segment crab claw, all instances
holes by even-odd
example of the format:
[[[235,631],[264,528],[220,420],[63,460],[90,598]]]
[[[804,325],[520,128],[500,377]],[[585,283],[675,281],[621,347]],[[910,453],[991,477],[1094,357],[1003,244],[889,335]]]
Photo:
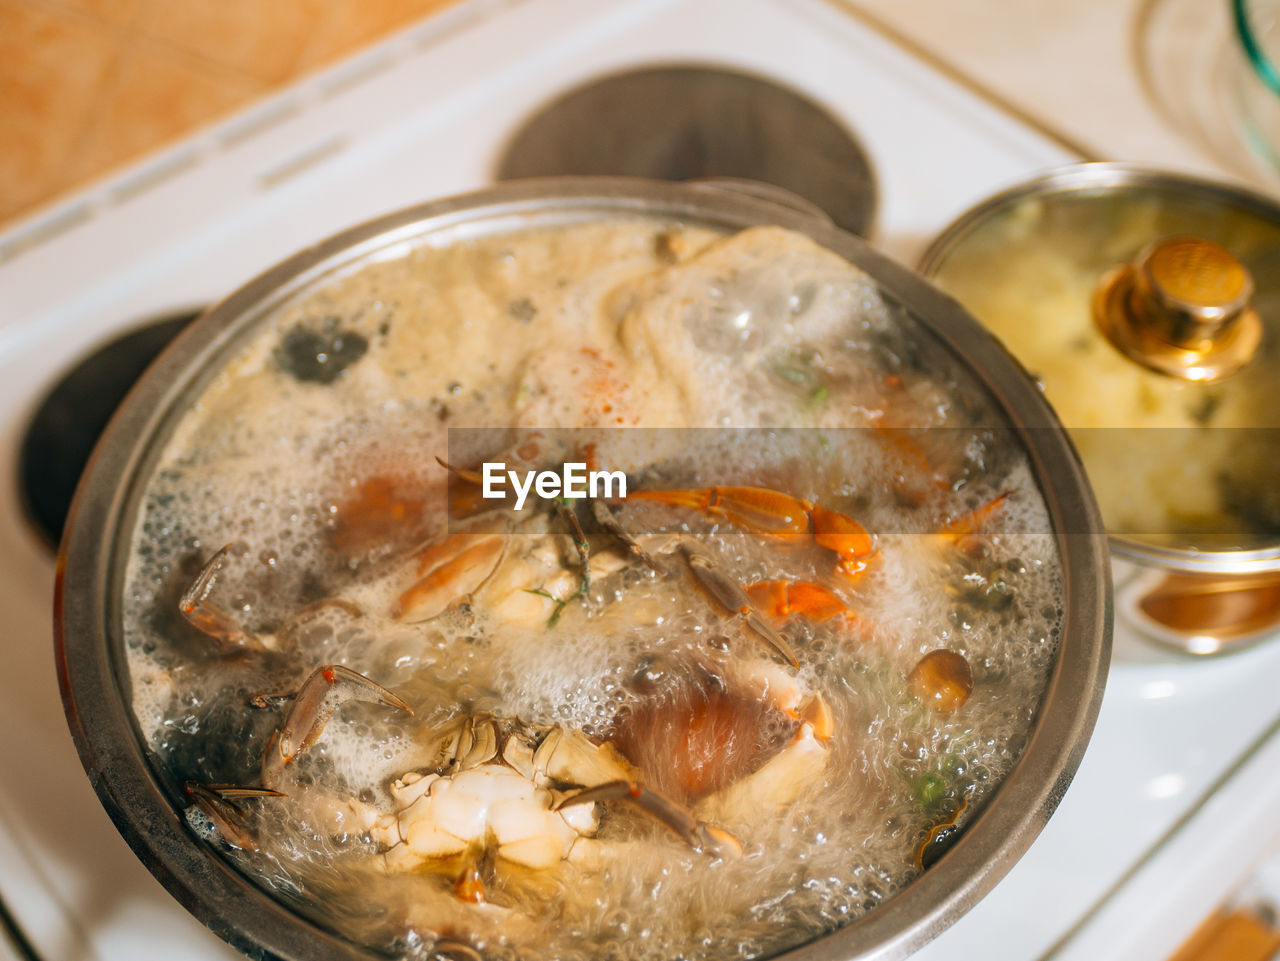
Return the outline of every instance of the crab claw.
[[[820,624],[837,617],[865,637],[871,633],[872,624],[852,609],[835,593],[821,584],[805,581],[769,580],[745,585],[744,590],[755,606],[765,617],[781,621],[798,614]]]
[[[705,853],[717,859],[736,859],[742,856],[741,844],[729,832],[698,819],[691,811],[663,795],[649,789],[634,781],[618,780],[585,789],[563,800],[557,807],[557,811],[572,805],[619,799],[626,800],[680,836],[698,853]]]
[[[783,538],[807,536],[810,532],[810,503],[784,493],[764,488],[748,487],[712,487],[699,489],[635,491],[628,495],[630,499],[653,500],[668,505],[694,509],[708,516],[721,518],[736,526],[760,535]]]
[[[228,844],[249,851],[258,850],[257,840],[245,824],[245,812],[234,800],[258,797],[285,797],[281,792],[262,788],[252,788],[218,784],[203,784],[188,780],[185,785],[186,792],[196,807],[210,819],[221,836]]]
[[[224,651],[253,649],[260,650],[264,647],[259,640],[243,630],[231,615],[213,603],[209,599],[232,545],[226,545],[215,553],[204,566],[179,600],[179,613],[197,629],[217,642]]]
[[[810,538],[819,545],[837,554],[836,571],[846,577],[855,578],[865,571],[878,554],[871,537],[858,521],[843,514],[779,491],[754,487],[712,487],[703,489],[638,491],[628,494],[629,499],[650,500],[669,505],[697,510],[707,516],[721,518],[736,526],[759,535],[786,540]]]
[[[817,583],[801,581],[771,580],[756,582],[745,586],[744,590],[755,606],[767,616],[778,618],[786,618],[794,614],[802,615],[816,622],[823,622],[848,611],[847,605],[835,594],[827,588]]]
[[[382,704],[402,710],[412,715],[413,711],[401,698],[363,675],[340,665],[332,664],[319,666],[310,674],[297,693],[283,725],[277,730],[268,743],[263,762],[263,781],[267,784],[277,784],[285,766],[317,740],[326,724],[340,705],[350,700],[360,700]],[[277,696],[260,694],[254,701],[263,704]]]
[[[604,530],[615,537],[623,546],[627,552],[639,560],[656,573],[661,574],[666,571],[654,557],[651,543],[652,537],[640,537],[633,535],[621,525],[603,500],[593,498],[591,508],[596,523]]]
[[[430,544],[418,554],[417,579],[398,599],[392,616],[397,620],[412,623],[420,622],[436,617],[457,600],[479,589],[496,570],[505,552],[507,537],[494,533],[456,532]]]
[[[866,571],[878,557],[878,552],[866,530],[855,520],[841,513],[816,505],[811,505],[810,516],[815,544],[837,553],[836,571],[848,579],[856,579]]]
[[[796,735],[791,742],[761,767],[699,803],[698,813],[732,824],[755,817],[759,811],[775,809],[790,804],[819,780],[826,766],[828,755],[827,743],[834,732],[834,721],[829,707],[823,699],[816,696],[802,701],[795,713],[801,723]]]

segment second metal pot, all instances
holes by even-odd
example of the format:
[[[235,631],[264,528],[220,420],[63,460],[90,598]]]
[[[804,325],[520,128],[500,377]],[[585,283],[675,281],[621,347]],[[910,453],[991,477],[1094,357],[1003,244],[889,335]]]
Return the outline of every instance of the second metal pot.
[[[1280,500],[1275,483],[1280,456],[1280,204],[1248,190],[1130,165],[1099,163],[1060,168],[991,198],[958,218],[928,248],[919,268],[1000,337],[1037,380],[1076,441],[1099,498],[1114,554],[1118,615],[1148,638],[1192,653],[1213,653],[1243,646],[1280,630]]]

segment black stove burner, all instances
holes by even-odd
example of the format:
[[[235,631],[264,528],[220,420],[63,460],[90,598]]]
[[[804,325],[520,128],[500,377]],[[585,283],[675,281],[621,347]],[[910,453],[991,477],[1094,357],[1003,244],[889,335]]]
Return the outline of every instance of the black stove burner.
[[[198,313],[191,313],[165,319],[123,335],[84,358],[57,383],[42,402],[28,426],[20,452],[19,477],[22,499],[28,515],[52,548],[58,545],[76,485],[98,438],[120,402],[153,359]]]
[[[840,227],[863,236],[871,229],[876,203],[876,187],[868,158],[852,134],[821,107],[797,93],[762,78],[712,67],[672,66],[643,69],[611,76],[571,91],[541,110],[520,129],[504,152],[496,177],[501,180],[554,175],[624,175],[670,180],[728,177],[761,181],[784,188],[821,207]]]

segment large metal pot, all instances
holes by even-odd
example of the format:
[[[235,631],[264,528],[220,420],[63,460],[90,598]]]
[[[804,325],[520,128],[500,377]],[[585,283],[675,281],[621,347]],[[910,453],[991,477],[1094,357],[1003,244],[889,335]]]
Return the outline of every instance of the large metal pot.
[[[1149,639],[1196,655],[1233,651],[1274,635],[1280,624],[1280,536],[1270,494],[1276,487],[1272,463],[1280,448],[1276,375],[1280,344],[1280,203],[1240,187],[1130,164],[1090,163],[1059,168],[1003,191],[967,211],[941,233],[921,258],[920,271],[984,322],[1042,382],[1047,397],[1075,438],[1104,511],[1114,557],[1118,619]]]
[[[1026,749],[1007,779],[950,851],[899,895],[855,923],[786,954],[796,959],[899,958],[912,953],[970,908],[1000,879],[1032,842],[1057,804],[1079,763],[1099,708],[1110,651],[1110,577],[1096,507],[1071,444],[1027,375],[957,304],[859,240],[804,212],[722,190],[615,179],[569,179],[516,184],[391,214],[321,242],[259,276],[211,310],[165,353],[130,395],[101,442],[77,494],[59,564],[56,605],[58,664],[67,717],[81,757],[104,806],[135,851],[178,900],[215,932],[254,957],[321,960],[375,957],[271,898],[194,836],[179,813],[183,803],[157,775],[131,712],[120,625],[123,567],[139,509],[139,493],[163,445],[191,401],[261,318],[300,291],[404,242],[448,243],[452,238],[615,217],[654,216],[729,231],[762,224],[778,224],[807,234],[876,278],[886,299],[918,318],[989,390],[1024,446],[1047,505],[1065,576],[1065,620],[1061,643]]]

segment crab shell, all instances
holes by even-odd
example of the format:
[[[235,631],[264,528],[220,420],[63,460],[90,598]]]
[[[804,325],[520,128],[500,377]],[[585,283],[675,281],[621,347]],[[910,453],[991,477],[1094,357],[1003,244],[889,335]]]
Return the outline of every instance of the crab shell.
[[[410,565],[410,582],[400,595],[392,612],[396,620],[409,624],[430,620],[464,599],[473,598],[478,607],[505,621],[531,625],[545,623],[559,604],[569,600],[577,590],[580,576],[570,556],[572,549],[567,532],[554,532],[545,513],[503,526],[501,520],[488,516],[475,523],[475,529],[451,533],[426,545],[413,556]],[[602,578],[627,566],[626,556],[618,550],[593,551],[588,562],[589,577]]]
[[[390,846],[385,856],[388,869],[394,872],[410,870],[428,861],[447,861],[479,848],[487,848],[496,858],[536,870],[548,869],[568,857],[577,838],[595,833],[598,823],[594,805],[554,810],[556,800],[551,791],[535,784],[501,763],[488,763],[452,776],[409,774],[392,785],[392,794],[404,809],[380,819],[372,834],[375,840]]]
[[[384,859],[388,870],[401,873],[434,862],[445,866],[462,857],[485,851],[499,860],[541,871],[569,857],[578,838],[594,835],[598,825],[597,805],[577,805],[555,810],[567,794],[552,788],[553,783],[590,787],[634,776],[634,771],[607,745],[598,747],[579,731],[554,728],[535,744],[534,738],[518,732],[509,733],[500,749],[498,723],[491,719],[469,719],[444,736],[440,750],[455,768],[452,773],[409,773],[394,781],[390,789],[398,810],[380,817],[370,833],[374,841],[388,846]]]
[[[564,859],[588,864],[594,855],[590,845],[579,842],[595,835],[599,822],[597,803],[561,804],[581,790],[629,782],[638,790],[637,771],[608,741],[600,746],[575,729],[555,728],[538,737],[491,718],[463,719],[438,742],[435,771],[407,773],[390,785],[397,811],[380,817],[370,833],[373,841],[385,845],[384,864],[392,873],[432,866],[456,874],[458,866],[485,856],[534,870],[547,870]],[[825,742],[832,734],[832,716],[820,696],[804,694],[782,668],[762,662],[755,664],[747,691],[797,720],[796,735],[761,767],[700,800],[693,812],[685,812],[692,825],[705,825],[704,819],[747,825],[762,811],[786,805],[822,775],[827,757]]]

